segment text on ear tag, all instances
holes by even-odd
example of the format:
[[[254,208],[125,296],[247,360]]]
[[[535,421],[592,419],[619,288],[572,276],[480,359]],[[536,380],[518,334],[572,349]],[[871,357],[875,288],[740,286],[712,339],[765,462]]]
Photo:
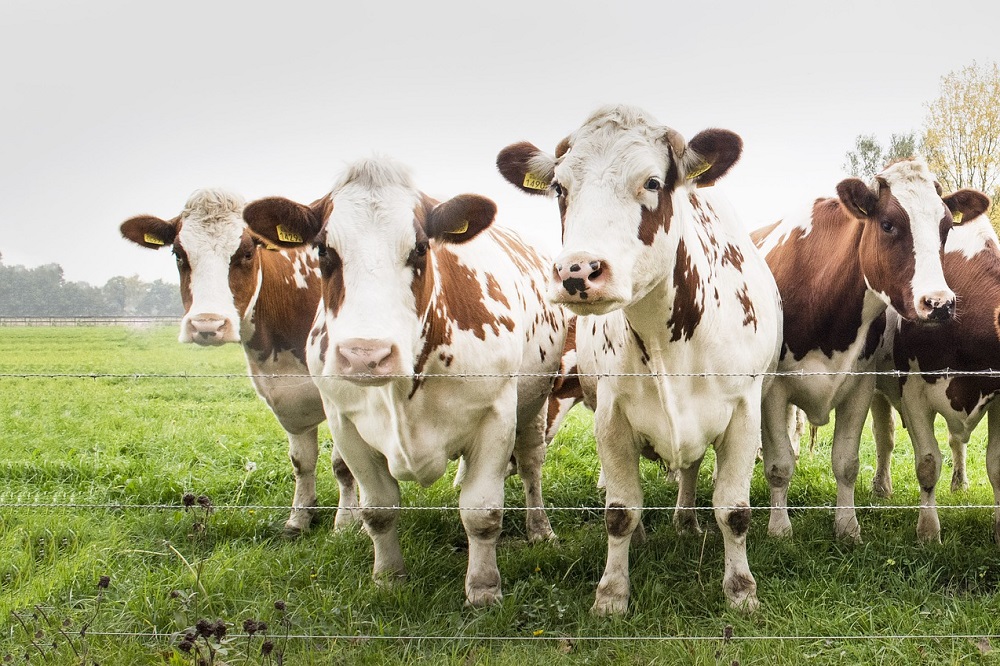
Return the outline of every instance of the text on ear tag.
[[[282,225],[278,224],[276,227],[277,236],[280,241],[290,243],[302,243],[303,241],[302,237],[295,233],[286,229]]]
[[[531,173],[526,173],[522,184],[526,188],[538,190],[547,190],[549,186],[548,182],[542,180]]]
[[[962,223],[963,218],[963,214],[961,211],[957,211],[953,213],[954,223],[954,224],[959,225]]]
[[[704,173],[709,170],[713,166],[709,163],[703,162],[688,173],[687,179],[691,180],[696,178]]]
[[[164,241],[158,237],[152,234],[148,233],[144,233],[143,239],[145,243],[149,244],[162,246],[166,244]]]
[[[464,220],[462,226],[453,230],[447,232],[451,234],[459,235],[463,234],[467,232],[469,228],[469,224],[468,220]]]

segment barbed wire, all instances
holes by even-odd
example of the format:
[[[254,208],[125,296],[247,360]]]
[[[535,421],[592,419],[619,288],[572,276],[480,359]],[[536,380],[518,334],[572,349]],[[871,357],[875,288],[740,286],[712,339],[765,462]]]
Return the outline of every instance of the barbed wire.
[[[106,502],[48,502],[44,501],[18,502],[0,500],[0,509],[74,509],[123,511],[128,510],[190,510],[194,511],[203,510],[233,512],[248,511],[297,511],[324,512],[339,511],[338,506],[242,505],[211,504],[187,506],[176,504],[137,504]],[[897,505],[887,504],[883,505],[785,505],[781,506],[759,505],[727,505],[721,506],[703,505],[678,507],[674,506],[616,506],[615,509],[658,512],[680,510],[684,511],[745,510],[765,512],[774,509],[793,511],[832,511],[845,510],[868,511],[920,510],[924,509],[947,510],[1000,510],[1000,504],[973,504]],[[461,507],[457,505],[402,505],[398,506],[384,506],[350,507],[351,510],[396,511],[408,512],[441,511],[493,511],[499,508],[507,512],[525,512],[535,510],[558,512],[603,513],[606,506],[553,506],[533,507],[519,506],[481,507]]]
[[[630,378],[789,377],[838,376],[884,376],[900,378],[914,376],[955,377],[1000,377],[1000,369],[958,370],[949,369],[918,371],[884,370],[854,371],[777,371],[743,372],[589,373],[428,373],[375,375],[362,374],[348,376],[340,375],[325,375],[318,378],[306,373],[272,374],[225,373],[150,373],[48,372],[0,373],[0,379],[7,378],[25,379],[38,378],[129,379],[220,379],[245,378],[266,379],[301,378],[344,381],[376,379],[404,379],[421,380],[431,378],[471,379],[526,378],[607,378],[615,377]]]

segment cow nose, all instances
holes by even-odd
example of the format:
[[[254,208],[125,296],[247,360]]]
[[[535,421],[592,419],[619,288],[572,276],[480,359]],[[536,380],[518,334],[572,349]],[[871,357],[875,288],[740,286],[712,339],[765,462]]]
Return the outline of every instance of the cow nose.
[[[562,258],[553,265],[553,277],[562,287],[569,296],[585,300],[589,298],[592,292],[600,290],[606,282],[606,272],[605,262],[599,257],[586,253],[575,253]]]
[[[953,318],[955,309],[955,299],[953,295],[935,294],[934,295],[924,296],[921,301],[926,319],[935,322],[943,322],[948,321]]]
[[[368,339],[357,338],[343,341],[337,344],[336,350],[339,374],[350,376],[370,376],[383,377],[400,373],[399,355],[395,346],[390,340]]]
[[[232,328],[230,320],[222,315],[209,313],[196,315],[187,321],[188,332],[192,341],[199,344],[220,344],[226,341]]]

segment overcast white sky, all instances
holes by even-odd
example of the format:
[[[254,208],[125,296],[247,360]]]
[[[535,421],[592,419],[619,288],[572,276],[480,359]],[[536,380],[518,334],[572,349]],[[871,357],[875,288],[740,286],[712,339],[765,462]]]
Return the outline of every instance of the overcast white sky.
[[[553,201],[528,198],[502,180],[493,164],[500,148],[523,139],[550,150],[600,104],[623,102],[639,105],[689,138],[710,125],[732,129],[745,139],[744,157],[721,184],[751,229],[775,220],[796,203],[832,193],[857,134],[917,131],[944,75],[967,64],[1000,60],[1000,3],[993,1],[834,2],[621,2],[383,2],[269,3],[172,0],[168,2],[3,0],[0,4],[0,247],[5,265],[60,263],[69,279],[101,284],[116,274],[177,280],[171,256],[137,248],[119,237],[118,224],[137,213],[174,217],[194,188],[225,185],[251,199],[278,194],[308,202],[326,193],[344,164],[377,151],[409,163],[423,191],[441,200],[466,191],[490,196],[500,205],[500,219],[550,250],[557,240],[558,214]]]

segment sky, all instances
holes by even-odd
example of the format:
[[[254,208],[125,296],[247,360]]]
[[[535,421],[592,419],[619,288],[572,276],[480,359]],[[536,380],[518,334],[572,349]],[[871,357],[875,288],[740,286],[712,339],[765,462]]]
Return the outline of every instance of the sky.
[[[688,138],[707,127],[725,127],[744,139],[743,159],[719,183],[750,230],[774,221],[802,203],[833,194],[844,173],[845,156],[859,134],[874,134],[887,143],[890,134],[919,130],[944,75],[971,63],[1000,61],[1000,3],[979,1],[707,2],[522,2],[245,2],[173,0],[169,2],[2,0],[0,8],[0,250],[4,265],[61,264],[67,279],[100,285],[115,274],[178,281],[169,252],[144,250],[121,239],[117,226],[135,214],[175,217],[192,191],[204,187],[228,187],[250,200],[279,194],[305,203],[324,195],[347,163],[379,152],[409,164],[419,188],[439,200],[470,191],[495,199],[499,219],[551,254],[558,249],[558,213],[554,201],[522,195],[496,172],[495,155],[505,146],[525,139],[549,151],[598,107],[612,102],[638,105]]]

